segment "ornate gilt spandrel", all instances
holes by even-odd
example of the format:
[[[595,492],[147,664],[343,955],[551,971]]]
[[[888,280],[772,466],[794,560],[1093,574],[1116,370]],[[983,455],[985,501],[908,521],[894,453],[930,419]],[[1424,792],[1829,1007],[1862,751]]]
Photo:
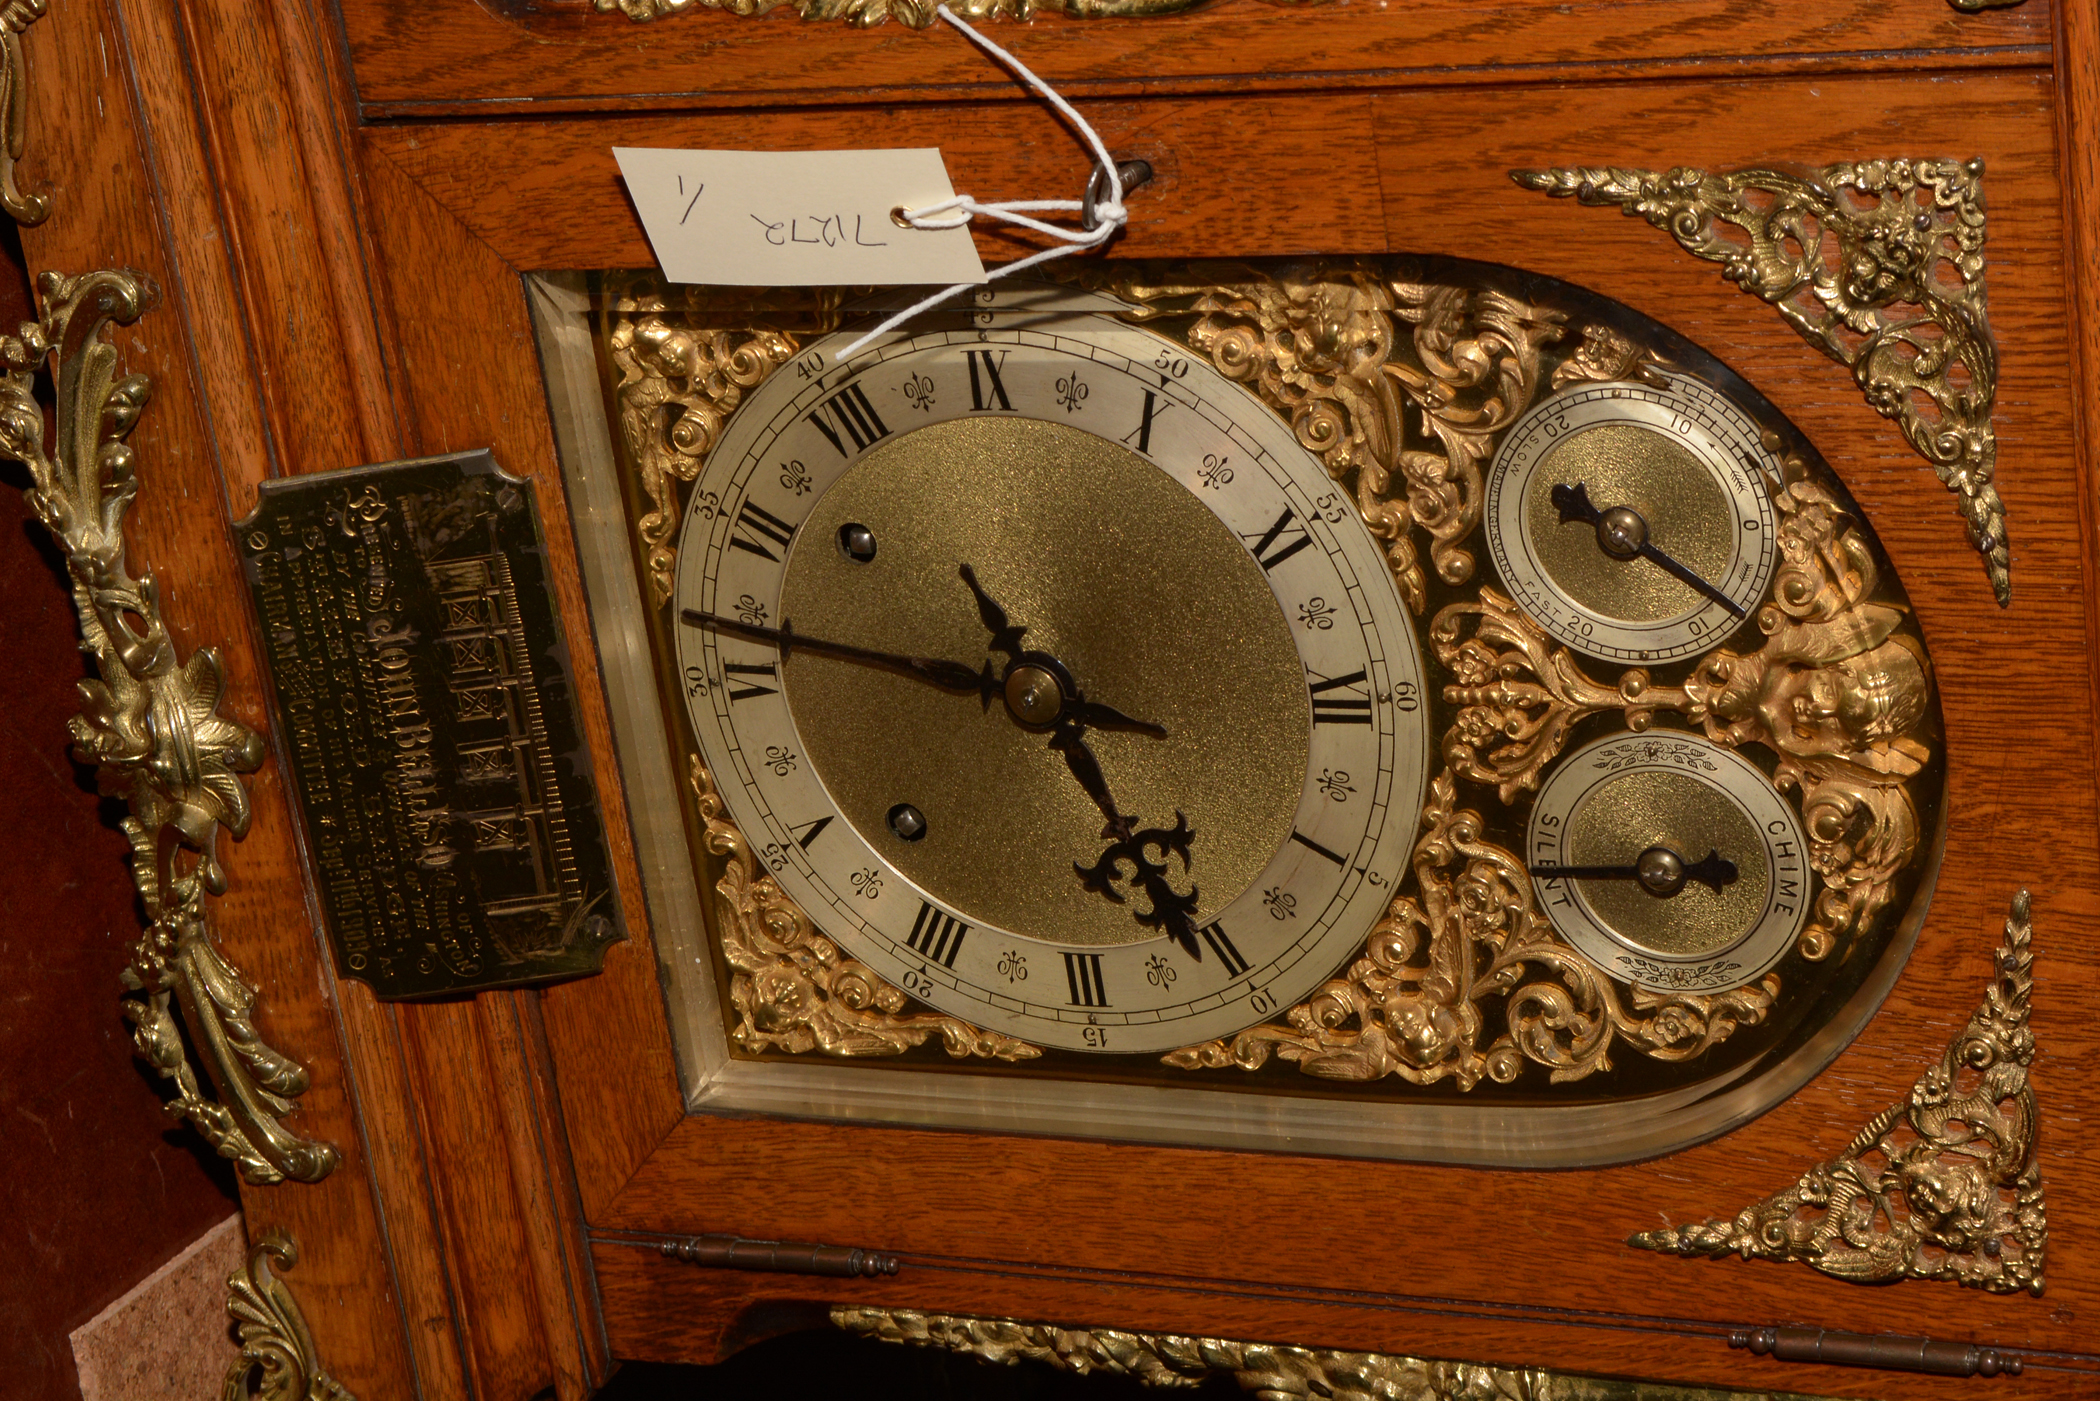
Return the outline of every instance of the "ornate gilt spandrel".
[[[665,287],[653,276],[618,277],[605,291],[601,330],[615,421],[626,470],[634,556],[654,625],[665,625],[676,566],[676,531],[684,513],[712,513],[715,503],[689,500],[688,491],[743,397],[791,361],[810,338],[838,329],[842,298],[836,290],[786,291],[735,298],[703,287]],[[899,1055],[936,1037],[949,1055],[1012,1061],[1039,1056],[1038,1048],[943,1015],[909,1011],[910,998],[824,937],[767,873],[771,854],[755,850],[725,811],[711,777],[683,733],[670,736],[688,763],[686,794],[699,845],[720,867],[709,873],[720,949],[729,974],[733,1042],[743,1051],[863,1058]]]
[[[136,459],[127,439],[150,395],[147,376],[119,373],[115,348],[100,336],[105,324],[132,325],[155,300],[150,284],[137,274],[104,270],[70,279],[46,272],[38,281],[44,316],[0,342],[0,452],[29,467],[31,505],[64,551],[83,637],[98,676],[79,683],[83,710],[69,725],[77,760],[95,766],[100,790],[129,804],[121,826],[132,846],[134,878],[148,921],[123,978],[134,994],[123,1003],[139,1053],[176,1087],[170,1110],[188,1121],[253,1184],[320,1180],[338,1165],[336,1148],[300,1137],[282,1123],[309,1082],[305,1068],[263,1041],[254,1024],[257,992],[218,950],[205,899],[227,888],[215,848],[219,828],[245,835],[251,815],[242,775],[259,767],[265,750],[260,736],[216,712],[225,682],[216,651],[203,647],[183,661],[163,620],[155,579],[130,575],[123,526],[138,487]],[[34,393],[34,376],[48,362],[55,385],[55,433]],[[209,1068],[219,1098],[210,1098],[177,1026],[177,1007],[193,1047]]]
[[[2001,606],[2010,602],[2009,547],[2004,506],[1994,486],[1996,450],[1993,416],[1998,372],[1984,277],[1983,161],[1893,159],[1834,165],[1814,170],[1759,168],[1720,172],[1697,169],[1554,168],[1511,172],[1522,187],[1591,205],[1612,205],[1671,234],[1688,253],[1722,265],[1722,277],[1768,302],[1814,347],[1850,369],[1870,408],[1893,421],[1952,493]]]
[[[1620,1048],[1666,1063],[1690,1060],[1768,1015],[1782,994],[1777,973],[1730,992],[1662,991],[1619,985],[1560,937],[1537,907],[1522,861],[1459,796],[1460,781],[1489,786],[1504,805],[1535,787],[1578,723],[1606,714],[1643,733],[1662,709],[1678,712],[1721,744],[1760,746],[1775,758],[1774,783],[1798,795],[1822,887],[1799,952],[1817,962],[1887,907],[1918,852],[1924,825],[1914,793],[1936,745],[1922,645],[1879,598],[1879,569],[1855,523],[1797,452],[1785,458],[1787,480],[1766,482],[1778,513],[1781,562],[1770,603],[1756,618],[1767,643],[1752,655],[1715,650],[1680,689],[1658,687],[1641,667],[1598,681],[1503,594],[1476,579],[1483,473],[1502,432],[1544,393],[1580,383],[1652,379],[1654,355],[1608,324],[1569,325],[1566,315],[1490,288],[1441,284],[1379,263],[1317,264],[1278,278],[1244,267],[1220,267],[1214,283],[1098,273],[1092,281],[1134,306],[1129,317],[1180,337],[1273,408],[1352,496],[1411,608],[1425,612],[1431,592],[1471,594],[1434,611],[1428,640],[1450,679],[1442,698],[1453,710],[1411,865],[1415,890],[1396,896],[1355,963],[1304,1001],[1246,1032],[1169,1052],[1164,1063],[1183,1069],[1257,1069],[1277,1057],[1324,1081],[1512,1082],[1532,1063],[1560,1084],[1610,1069]],[[1805,731],[1793,718],[1805,706],[1816,722]]]
[[[1633,1234],[1630,1245],[1663,1253],[1800,1263],[1848,1282],[1883,1283],[1906,1279],[1948,1280],[1993,1293],[2043,1293],[2047,1235],[2046,1206],[2037,1153],[2038,1107],[2029,1072],[2036,1050],[2030,1023],[2033,960],[2029,894],[2023,890],[2014,897],[1986,996],[1940,1058],[1920,1075],[1906,1099],[1875,1114],[1839,1155],[1810,1169],[1796,1184],[1746,1208],[1733,1219]]]
[[[1193,1388],[1214,1376],[1229,1376],[1245,1393],[1271,1401],[1404,1399],[1408,1401],[1813,1401],[1805,1397],[1770,1392],[1746,1393],[1589,1377],[1531,1368],[1505,1368],[1485,1364],[1094,1327],[1075,1327],[887,1308],[837,1305],[830,1313],[835,1327],[865,1338],[906,1345],[937,1348],[1004,1365],[1030,1363],[1081,1375],[1100,1373],[1128,1376],[1158,1388]]]
[[[1465,542],[1479,524],[1484,469],[1498,435],[1531,404],[1541,390],[1541,348],[1566,336],[1565,317],[1495,290],[1434,283],[1365,262],[1337,262],[1272,276],[1249,266],[1212,267],[1216,282],[1154,280],[1141,271],[1100,273],[1089,280],[1133,306],[1128,318],[1146,325],[1172,316],[1187,322],[1180,335],[1228,377],[1245,385],[1289,423],[1300,444],[1320,460],[1338,483],[1353,486],[1356,509],[1373,536],[1384,542],[1392,575],[1413,611],[1425,608],[1424,546],[1437,579],[1454,586],[1473,578],[1477,559]],[[1426,431],[1411,435],[1404,424],[1409,413],[1418,415]]]
[[[1797,957],[1812,964],[1858,941],[1909,890],[1937,808],[1938,734],[1924,654],[1846,503],[1798,450],[1761,486],[1774,503],[1780,562],[1770,601],[1754,618],[1762,646],[1710,651],[1676,684],[1658,683],[1644,667],[1596,676],[1489,582],[1480,539],[1485,474],[1505,429],[1550,394],[1587,384],[1667,384],[1656,349],[1613,323],[1523,300],[1494,279],[1425,271],[1406,260],[1339,260],[1282,266],[1106,264],[1074,271],[1070,280],[1121,300],[1126,318],[1192,348],[1274,410],[1336,482],[1321,510],[1354,511],[1377,540],[1446,677],[1440,695],[1388,698],[1439,713],[1437,775],[1409,866],[1358,959],[1309,997],[1236,1035],[1175,1050],[1161,1059],[1172,1071],[1257,1070],[1278,1060],[1326,1083],[1508,1084],[1529,1072],[1563,1085],[1639,1063],[1684,1064],[1774,1017],[1784,992],[1777,972],[1727,992],[1637,987],[1607,976],[1556,932],[1540,909],[1504,816],[1586,725],[1646,732],[1665,713],[1720,744],[1753,751],[1802,815],[1819,886]],[[669,597],[678,517],[714,509],[687,489],[741,398],[839,320],[839,302],[733,308],[715,295],[634,278],[610,287],[600,337],[627,466],[634,558],[659,621]],[[724,937],[742,1049],[894,1054],[904,1048],[887,1029],[864,1041],[850,1011],[910,1017],[911,1001],[861,968],[836,978],[837,953],[762,875],[767,855],[755,852],[753,876],[710,871],[725,923],[746,930],[797,929],[788,954],[741,934]],[[998,1039],[960,1023],[937,1030],[952,1053],[981,1054]],[[732,831],[704,779],[698,829]]]
[[[1039,1057],[1039,1048],[942,1014],[911,1012],[907,996],[824,937],[770,876],[742,832],[728,818],[712,778],[697,755],[689,756],[689,783],[705,826],[705,850],[723,862],[723,872],[714,885],[722,950],[731,971],[731,999],[737,1018],[733,1039],[746,1052],[816,1053],[840,1057],[896,1056],[937,1036],[949,1056],[1018,1061]]]
[[[330,1376],[322,1366],[304,1315],[287,1285],[270,1267],[273,1259],[279,1269],[291,1269],[299,1259],[296,1243],[285,1232],[271,1227],[249,1251],[245,1266],[229,1277],[227,1311],[240,1343],[240,1352],[223,1381],[221,1401],[356,1401],[352,1393]]]

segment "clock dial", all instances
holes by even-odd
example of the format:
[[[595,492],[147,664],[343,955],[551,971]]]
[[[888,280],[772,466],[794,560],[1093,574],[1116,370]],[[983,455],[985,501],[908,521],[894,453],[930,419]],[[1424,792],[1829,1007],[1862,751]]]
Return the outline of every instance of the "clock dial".
[[[1691,377],[1649,367],[1649,380],[1584,385],[1543,401],[1514,425],[1500,447],[1488,483],[1484,524],[1491,555],[1516,598],[1555,638],[1593,657],[1648,663],[1673,661],[1706,650],[1732,634],[1761,600],[1772,576],[1776,554],[1774,513],[1767,483],[1781,480],[1781,462],[1749,417],[1719,392]]]
[[[1540,907],[1557,931],[1600,966],[1629,983],[1659,990],[1722,991],[1756,982],[1792,948],[1808,917],[1807,844],[1793,810],[1763,772],[1735,752],[1691,733],[1604,737],[1568,755],[1546,781],[1529,815],[1525,853]]]
[[[1722,364],[1659,325],[1582,290],[1476,264],[1356,260],[1343,265],[1091,265],[1063,283],[984,291],[836,362],[852,321],[831,292],[738,294],[622,280],[598,325],[624,475],[594,470],[584,441],[570,479],[611,596],[640,594],[638,629],[606,620],[608,696],[638,723],[621,761],[695,1105],[1522,1165],[1642,1157],[1707,1136],[1797,1089],[1869,1016],[1901,966],[1931,887],[1946,763],[1930,664],[1914,612],[1858,507],[1798,433]],[[1162,1129],[1161,1093],[1188,1113]]]
[[[773,854],[774,877],[827,933],[914,996],[977,1024],[1067,1049],[1156,1053],[1241,1027],[1306,993],[1355,951],[1391,899],[1421,802],[1429,742],[1416,637],[1380,552],[1324,469],[1248,394],[1157,336],[1075,313],[894,339],[838,366],[820,341],[754,394],[698,481],[678,560],[679,656],[695,738],[738,823]]]

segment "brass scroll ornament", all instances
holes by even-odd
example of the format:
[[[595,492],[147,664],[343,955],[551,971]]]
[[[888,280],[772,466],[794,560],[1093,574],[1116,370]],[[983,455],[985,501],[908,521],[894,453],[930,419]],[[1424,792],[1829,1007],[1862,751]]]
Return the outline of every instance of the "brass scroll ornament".
[[[1408,1401],[1685,1401],[1811,1401],[1775,1392],[1742,1393],[1385,1354],[1329,1350],[1101,1328],[1088,1329],[872,1307],[836,1306],[830,1313],[835,1327],[881,1341],[939,1348],[1009,1365],[1028,1361],[1083,1375],[1094,1372],[1127,1375],[1156,1388],[1191,1388],[1213,1375],[1230,1375],[1245,1393],[1271,1401],[1404,1399]]]
[[[1829,166],[1808,173],[1759,168],[1734,171],[1555,168],[1511,172],[1519,186],[1591,205],[1613,205],[1670,233],[1688,253],[1723,265],[1722,277],[1771,304],[1814,347],[1850,368],[1870,407],[1892,420],[1953,493],[2001,607],[2010,603],[2009,551],[2004,507],[1994,486],[1996,351],[1985,304],[1983,161],[1898,159]]]
[[[1838,1156],[1811,1169],[1793,1186],[1746,1208],[1735,1219],[1634,1234],[1629,1244],[1663,1253],[1798,1262],[1851,1282],[1884,1283],[1909,1278],[1951,1280],[1993,1293],[2043,1293],[2047,1219],[2036,1147],[2038,1110],[2028,1071],[2036,1050],[2029,1024],[2032,960],[2028,892],[2014,897],[1991,986],[1964,1030],[1915,1084],[1906,1100],[1875,1114]]]
[[[28,500],[65,553],[86,650],[100,677],[79,682],[83,712],[68,723],[78,761],[96,766],[101,792],[129,801],[122,828],[132,845],[134,879],[149,919],[124,976],[137,1051],[177,1087],[171,1111],[187,1120],[252,1183],[321,1180],[338,1164],[336,1148],[296,1136],[280,1122],[309,1083],[305,1068],[263,1042],[252,1023],[256,994],[215,946],[203,897],[223,893],[227,879],[214,854],[218,827],[243,836],[251,816],[241,774],[258,768],[264,753],[260,736],[216,712],[225,682],[216,651],[201,648],[183,663],[163,621],[154,579],[129,576],[122,525],[139,486],[129,435],[150,394],[147,376],[117,374],[117,351],[100,337],[105,323],[133,324],[155,298],[149,283],[133,272],[101,271],[70,279],[47,272],[38,280],[45,318],[0,341],[0,452],[30,469]],[[33,388],[34,373],[49,360],[56,390],[55,450],[46,454],[47,425]],[[210,1068],[221,1098],[207,1098],[170,1012],[179,1001],[183,1021]]]
[[[245,1267],[229,1277],[227,1311],[237,1331],[242,1350],[224,1380],[221,1401],[355,1401],[354,1395],[322,1370],[306,1320],[285,1283],[269,1268],[271,1259],[287,1270],[298,1262],[298,1251],[289,1236],[273,1227],[250,1250]]]
[[[27,72],[22,43],[26,30],[45,13],[49,0],[8,0],[0,9],[0,207],[20,224],[32,226],[43,222],[50,213],[50,202],[45,196],[20,192],[15,179],[15,163],[25,151],[27,123]]]

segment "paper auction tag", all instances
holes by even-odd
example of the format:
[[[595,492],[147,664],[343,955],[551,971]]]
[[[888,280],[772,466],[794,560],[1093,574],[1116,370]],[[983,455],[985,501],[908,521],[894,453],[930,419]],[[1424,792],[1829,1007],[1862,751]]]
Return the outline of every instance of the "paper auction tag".
[[[614,153],[663,273],[671,282],[747,286],[868,284],[983,283],[986,276],[968,229],[918,230],[894,222],[892,210],[936,205],[954,195],[938,149],[777,152],[614,148]]]

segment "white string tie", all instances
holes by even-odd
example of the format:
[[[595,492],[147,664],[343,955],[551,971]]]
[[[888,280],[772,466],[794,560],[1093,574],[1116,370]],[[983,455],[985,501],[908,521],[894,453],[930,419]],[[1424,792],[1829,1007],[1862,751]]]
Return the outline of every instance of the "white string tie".
[[[1024,227],[1058,241],[1056,245],[990,271],[987,281],[1006,277],[1051,260],[1105,244],[1128,223],[1121,177],[1096,130],[1062,96],[1009,52],[975,30],[942,4],[935,13],[1036,90],[1089,145],[1108,186],[1107,198],[1094,201],[1092,209],[1097,222],[1093,229],[1069,229],[1030,216],[1036,213],[1082,213],[1087,207],[1082,200],[1042,200],[984,203],[965,193],[920,209],[901,211],[901,218],[914,229],[950,230],[966,226],[979,215]],[[840,362],[908,320],[980,284],[964,283],[950,286],[894,314],[834,355]]]

